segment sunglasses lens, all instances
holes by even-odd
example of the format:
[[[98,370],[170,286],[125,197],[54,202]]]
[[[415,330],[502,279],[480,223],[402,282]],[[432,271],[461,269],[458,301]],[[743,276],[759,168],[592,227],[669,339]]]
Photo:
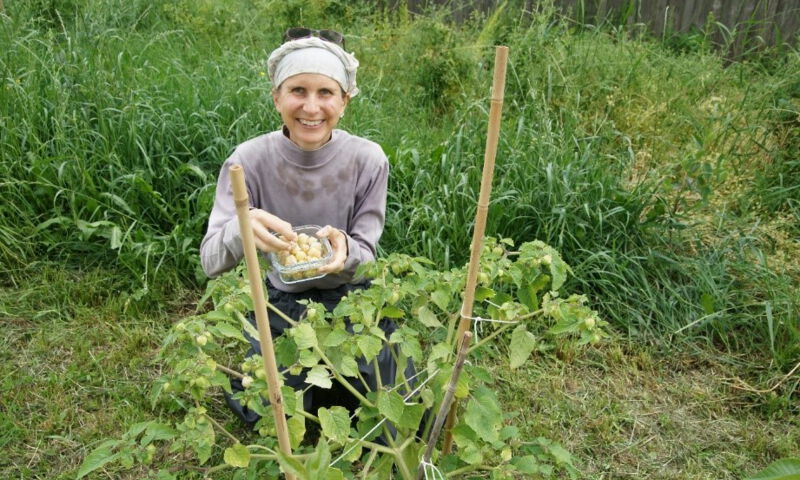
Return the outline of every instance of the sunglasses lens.
[[[294,27],[287,30],[284,35],[284,41],[294,40],[316,36],[322,39],[336,44],[344,48],[344,36],[340,33],[333,30],[318,30],[301,27]]]
[[[295,27],[293,28],[289,28],[286,32],[284,36],[286,39],[291,40],[297,39],[304,38],[311,36],[313,32],[313,30],[307,28],[299,27]]]
[[[337,44],[342,45],[344,40],[343,35],[338,32],[331,30],[319,30],[319,36],[324,39]]]

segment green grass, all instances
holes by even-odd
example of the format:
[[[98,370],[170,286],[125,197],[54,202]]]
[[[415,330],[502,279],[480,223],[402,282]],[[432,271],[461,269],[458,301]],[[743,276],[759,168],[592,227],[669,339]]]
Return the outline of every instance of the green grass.
[[[487,233],[523,241],[540,239],[558,248],[576,272],[570,288],[585,293],[622,337],[595,357],[563,364],[549,359],[533,378],[589,377],[581,395],[598,398],[576,405],[560,396],[529,424],[530,431],[566,440],[592,478],[657,478],[657,462],[689,472],[685,478],[733,478],[783,455],[798,455],[789,419],[797,413],[797,376],[787,379],[773,395],[743,394],[721,380],[734,376],[765,389],[796,366],[800,352],[800,245],[800,190],[797,186],[800,118],[800,56],[796,45],[784,45],[764,61],[746,57],[731,64],[707,46],[686,49],[677,35],[660,40],[610,27],[576,29],[546,5],[525,16],[513,1],[490,17],[451,26],[441,11],[413,17],[406,12],[380,12],[366,4],[334,1],[106,1],[39,0],[7,3],[0,24],[0,197],[0,318],[3,328],[0,446],[9,453],[0,465],[8,478],[68,478],[92,442],[118,434],[122,426],[153,415],[144,397],[159,367],[152,363],[161,335],[191,305],[205,281],[196,258],[219,167],[236,143],[279,126],[263,73],[265,57],[286,27],[301,24],[341,28],[361,62],[359,95],[350,105],[342,127],[381,143],[392,164],[386,228],[380,249],[430,257],[444,269],[462,265],[467,259],[482,164],[494,43],[509,45],[510,54],[503,119]],[[629,377],[668,397],[649,410],[609,390]],[[728,443],[704,437],[708,418],[723,418]],[[638,362],[650,355],[646,371],[674,387],[669,393],[648,384]],[[534,385],[508,386],[508,403],[515,406]],[[676,404],[700,403],[677,419]],[[675,458],[661,455],[667,445],[675,445]],[[650,422],[662,414],[670,429]],[[613,377],[601,383],[596,368]],[[569,423],[576,415],[590,426]],[[635,435],[639,427],[655,438]],[[677,375],[675,357],[685,364]]]

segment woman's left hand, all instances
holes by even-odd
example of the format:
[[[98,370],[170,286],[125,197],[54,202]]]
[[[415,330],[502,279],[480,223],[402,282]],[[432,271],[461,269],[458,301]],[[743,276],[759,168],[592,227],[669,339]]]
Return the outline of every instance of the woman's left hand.
[[[333,255],[331,261],[317,270],[322,274],[334,273],[338,273],[342,271],[348,254],[347,238],[341,230],[334,228],[330,225],[326,225],[317,232],[316,236],[320,238],[327,237],[331,245]]]

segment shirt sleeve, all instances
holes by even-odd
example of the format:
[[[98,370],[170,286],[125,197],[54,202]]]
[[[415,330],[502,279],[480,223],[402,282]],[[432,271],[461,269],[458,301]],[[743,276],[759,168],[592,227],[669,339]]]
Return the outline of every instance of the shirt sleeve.
[[[384,229],[389,170],[388,160],[381,149],[378,165],[371,176],[357,195],[351,224],[346,232],[347,236],[348,254],[343,270],[340,274],[349,281],[360,281],[355,276],[356,268],[363,263],[376,260],[377,244]]]
[[[200,257],[203,270],[210,277],[215,277],[235,267],[241,260],[244,254],[239,231],[239,225],[230,180],[229,167],[237,163],[235,152],[223,165],[218,178],[214,203],[209,219],[207,231],[200,245]]]

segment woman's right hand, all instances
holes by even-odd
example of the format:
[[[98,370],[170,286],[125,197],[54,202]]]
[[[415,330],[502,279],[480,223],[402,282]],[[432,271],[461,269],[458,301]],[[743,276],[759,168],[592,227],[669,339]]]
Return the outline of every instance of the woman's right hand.
[[[250,218],[255,244],[258,249],[264,252],[275,252],[290,249],[289,243],[278,238],[273,232],[291,241],[296,241],[297,235],[292,229],[291,224],[263,210],[254,208],[249,211]]]

